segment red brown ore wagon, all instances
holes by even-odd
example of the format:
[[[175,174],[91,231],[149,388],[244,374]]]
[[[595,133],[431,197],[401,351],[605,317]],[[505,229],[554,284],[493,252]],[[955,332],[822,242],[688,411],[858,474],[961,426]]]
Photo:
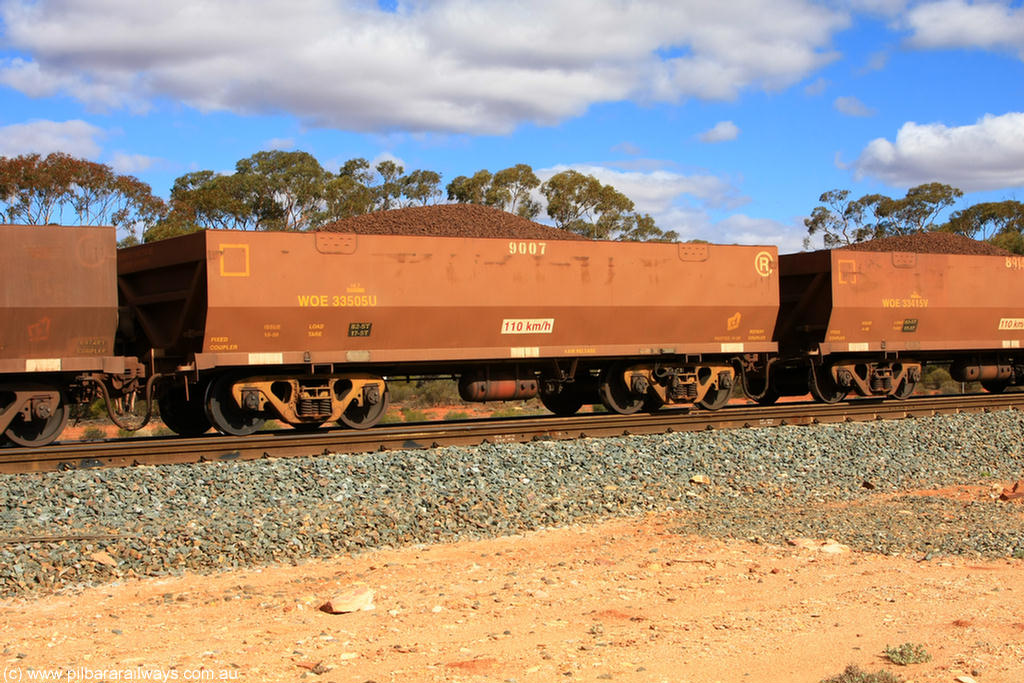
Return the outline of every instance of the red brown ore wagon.
[[[829,402],[839,401],[851,391],[863,396],[877,395],[904,398],[913,393],[925,363],[951,363],[950,372],[956,381],[980,381],[987,390],[997,392],[1024,379],[1024,258],[1017,256],[975,255],[938,253],[882,252],[839,249],[780,256],[780,318],[776,329],[781,360],[774,372],[775,393],[769,392],[769,400],[779,393],[805,393],[808,388],[817,399]]]
[[[79,227],[0,225],[0,316],[0,439],[24,446],[41,446],[58,438],[68,419],[70,401],[87,398],[86,385],[101,383],[115,376],[119,386],[143,372],[134,359],[125,359],[115,353],[115,334],[119,323],[115,271],[116,254],[115,231],[113,227]]]
[[[179,433],[201,433],[211,424],[226,433],[245,434],[257,428],[262,417],[272,416],[301,428],[336,420],[357,429],[374,425],[387,407],[387,376],[444,374],[459,377],[463,398],[480,401],[521,399],[538,395],[553,412],[572,414],[585,402],[600,402],[623,414],[668,403],[696,402],[713,409],[727,401],[737,371],[736,358],[761,362],[777,348],[772,341],[778,294],[775,247],[633,243],[330,233],[259,233],[208,231],[120,251],[118,268],[121,290],[144,338],[156,350],[158,371],[186,378],[165,391],[159,400],[165,421]]]

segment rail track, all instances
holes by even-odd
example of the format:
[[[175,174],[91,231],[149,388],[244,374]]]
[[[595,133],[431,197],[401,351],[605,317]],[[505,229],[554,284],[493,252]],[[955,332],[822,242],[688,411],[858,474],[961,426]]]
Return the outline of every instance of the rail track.
[[[894,419],[956,413],[1024,409],[1024,392],[959,396],[929,396],[904,400],[860,399],[830,405],[806,402],[777,404],[772,406],[732,405],[717,411],[665,410],[657,413],[625,416],[613,414],[582,414],[569,417],[541,416],[518,418],[494,418],[449,422],[401,424],[362,431],[342,429],[323,429],[313,433],[283,430],[238,437],[211,434],[196,438],[146,437],[103,441],[58,443],[44,448],[8,448],[0,450],[0,473],[47,472],[56,470],[287,457],[455,446],[673,432]]]

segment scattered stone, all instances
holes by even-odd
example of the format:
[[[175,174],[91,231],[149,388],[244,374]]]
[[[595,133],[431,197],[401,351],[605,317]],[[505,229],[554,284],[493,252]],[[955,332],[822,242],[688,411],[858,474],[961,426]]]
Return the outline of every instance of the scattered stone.
[[[1009,501],[1024,500],[1024,480],[1019,480],[1012,485],[1012,487],[1007,487],[1003,489],[999,497],[1000,501]]]
[[[689,480],[690,483],[702,485],[711,485],[711,479],[707,476],[703,474],[696,474],[691,476]]]
[[[851,552],[851,548],[834,540],[829,539],[817,549],[819,550],[817,551],[828,554],[842,554]]]
[[[966,236],[944,232],[937,231],[933,232],[917,232],[905,235],[898,235],[860,242],[843,248],[848,250],[861,251],[890,252],[888,251],[942,254],[985,255],[1008,256],[1010,252],[987,242],[974,240]]]
[[[789,545],[803,549],[828,554],[841,554],[850,552],[851,548],[832,539],[821,541],[805,538],[794,538],[787,541]]]
[[[0,597],[24,596],[129,576],[164,576],[335,557],[370,549],[500,536],[616,516],[638,516],[669,509],[681,512],[671,533],[750,539],[780,546],[788,539],[830,539],[857,551],[909,557],[1024,557],[1024,519],[1018,505],[993,505],[989,496],[945,497],[941,490],[977,481],[979,471],[1005,483],[1020,479],[1024,413],[1011,410],[873,422],[791,426],[368,453],[362,454],[7,475],[0,473],[0,536],[11,539],[44,536],[111,535],[101,546],[90,540],[0,544]],[[317,609],[326,595],[296,602],[281,594],[265,601],[264,609]],[[193,594],[165,594],[160,599],[169,606],[194,601]],[[700,474],[714,485],[690,482]],[[827,543],[814,541],[814,553]]]
[[[313,662],[309,661],[296,662],[296,666],[307,670],[317,675],[326,673],[330,670],[323,665],[322,661]]]
[[[374,596],[374,590],[364,587],[354,587],[337,594],[329,600],[322,604],[319,610],[331,614],[339,614],[374,610],[375,606],[373,602]]]
[[[100,551],[89,554],[89,559],[100,564],[113,567],[117,567],[117,562],[111,555],[104,551]]]
[[[451,237],[538,239],[543,240],[583,240],[582,236],[535,222],[507,212],[483,205],[467,204],[440,204],[431,206],[411,207],[386,211],[378,211],[333,222],[320,228],[325,231],[365,234],[417,235]]]

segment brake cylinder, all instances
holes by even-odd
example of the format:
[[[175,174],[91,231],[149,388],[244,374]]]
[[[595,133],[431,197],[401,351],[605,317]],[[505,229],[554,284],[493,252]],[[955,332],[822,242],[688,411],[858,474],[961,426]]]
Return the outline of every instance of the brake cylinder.
[[[486,368],[462,375],[459,382],[459,392],[462,399],[471,402],[522,400],[536,397],[538,393],[538,380],[532,372],[520,372],[518,368]]]
[[[1011,365],[993,363],[987,364],[961,360],[952,364],[949,372],[954,381],[964,382],[975,381],[1008,380],[1012,378],[1013,374]]]

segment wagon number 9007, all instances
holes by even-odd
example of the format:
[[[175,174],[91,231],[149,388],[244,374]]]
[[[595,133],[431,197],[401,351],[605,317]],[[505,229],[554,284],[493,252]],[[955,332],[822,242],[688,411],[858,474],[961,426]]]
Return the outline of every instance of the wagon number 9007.
[[[510,255],[544,255],[546,250],[546,242],[542,242],[510,241],[508,245]]]

